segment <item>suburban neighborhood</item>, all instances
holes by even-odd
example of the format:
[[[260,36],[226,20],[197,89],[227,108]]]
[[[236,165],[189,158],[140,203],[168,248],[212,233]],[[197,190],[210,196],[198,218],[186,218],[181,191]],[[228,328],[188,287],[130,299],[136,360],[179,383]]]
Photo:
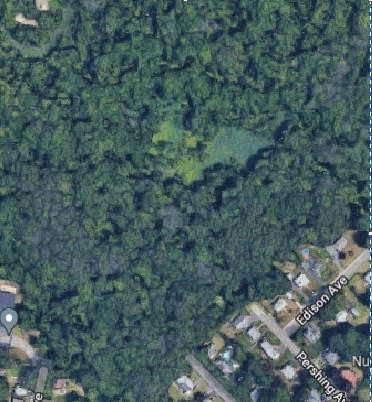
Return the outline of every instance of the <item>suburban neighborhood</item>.
[[[290,393],[293,387],[301,385],[300,378],[304,366],[298,358],[302,354],[308,355],[316,371],[331,373],[331,378],[325,377],[322,383],[335,381],[340,387],[333,386],[333,396],[342,402],[348,395],[358,395],[358,401],[369,401],[369,388],[361,387],[363,376],[362,370],[350,361],[343,361],[335,351],[323,347],[320,341],[323,333],[343,325],[357,326],[369,323],[369,307],[360,302],[360,296],[370,288],[369,251],[358,247],[353,240],[353,233],[349,231],[338,239],[335,243],[324,249],[305,244],[297,251],[297,261],[275,262],[274,266],[286,275],[290,289],[285,294],[277,295],[271,300],[263,300],[250,303],[242,310],[229,317],[212,339],[205,343],[205,352],[209,361],[204,365],[214,372],[213,366],[218,369],[219,375],[215,375],[216,382],[234,377],[239,379],[239,371],[242,363],[236,354],[236,345],[243,345],[247,356],[268,362],[273,369],[273,373],[285,383]],[[174,400],[221,401],[236,401],[230,394],[224,398],[221,395],[222,384],[217,383],[216,389],[205,384],[205,379],[192,368],[190,376],[185,375],[174,382],[169,391]],[[330,393],[326,394],[326,388],[320,386],[307,390],[307,402],[321,402],[333,400]],[[249,400],[255,402],[260,400],[260,384],[255,384],[249,392]],[[319,318],[320,311],[329,311],[330,317]],[[336,308],[333,298],[337,301]]]
[[[9,335],[5,328],[0,323],[0,350],[8,354],[10,363],[6,366],[0,366],[0,380],[2,387],[2,391],[8,393],[8,402],[41,402],[39,401],[51,402],[64,401],[66,396],[73,392],[79,396],[84,396],[84,391],[81,386],[70,379],[63,379],[57,378],[49,388],[46,386],[49,372],[52,369],[51,362],[38,355],[38,351],[32,346],[31,338],[39,338],[40,332],[36,330],[32,330],[27,332],[22,329],[21,325],[17,324]],[[0,311],[9,308],[16,309],[22,302],[21,286],[16,283],[6,280],[0,280]]]

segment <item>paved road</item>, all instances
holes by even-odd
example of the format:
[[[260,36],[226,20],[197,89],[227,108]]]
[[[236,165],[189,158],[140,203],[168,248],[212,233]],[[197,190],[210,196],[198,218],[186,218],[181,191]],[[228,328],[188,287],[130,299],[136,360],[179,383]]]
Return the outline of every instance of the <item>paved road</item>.
[[[360,267],[363,263],[369,261],[370,257],[370,253],[369,250],[364,250],[346,269],[342,270],[336,280],[341,276],[346,276],[349,280],[353,277],[352,276],[356,274]]]
[[[361,255],[352,262],[347,268],[343,270],[335,280],[336,281],[341,277],[339,276],[344,276],[348,278],[349,280],[356,274],[360,267],[364,262],[369,261],[370,255],[369,250],[364,250]],[[289,336],[293,335],[299,328],[300,326],[295,319],[294,317],[284,328],[285,332]]]
[[[270,330],[273,333],[277,336],[282,344],[290,351],[292,355],[297,356],[300,352],[300,348],[289,338],[287,334],[284,330],[280,328],[276,321],[273,317],[266,314],[262,310],[257,304],[253,304],[251,307],[252,312],[259,318],[261,322],[267,326]]]
[[[204,380],[215,392],[217,396],[222,398],[226,402],[237,402],[224,388],[201,364],[193,355],[189,354],[185,357],[187,361],[192,367]]]

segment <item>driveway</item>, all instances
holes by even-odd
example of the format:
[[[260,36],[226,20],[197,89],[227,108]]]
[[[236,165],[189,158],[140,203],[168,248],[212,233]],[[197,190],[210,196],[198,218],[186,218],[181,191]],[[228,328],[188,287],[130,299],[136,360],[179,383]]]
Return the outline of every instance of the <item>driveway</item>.
[[[261,322],[269,328],[271,332],[275,334],[283,345],[289,350],[292,355],[296,357],[300,352],[299,347],[292,341],[284,330],[280,328],[275,319],[271,316],[266,314],[257,304],[253,304],[251,307],[252,312],[259,318]]]
[[[210,387],[215,391],[216,395],[222,398],[226,402],[237,402],[232,395],[227,392],[224,388],[201,364],[193,355],[189,354],[186,357],[187,362],[191,365],[194,370],[201,376],[208,385]]]

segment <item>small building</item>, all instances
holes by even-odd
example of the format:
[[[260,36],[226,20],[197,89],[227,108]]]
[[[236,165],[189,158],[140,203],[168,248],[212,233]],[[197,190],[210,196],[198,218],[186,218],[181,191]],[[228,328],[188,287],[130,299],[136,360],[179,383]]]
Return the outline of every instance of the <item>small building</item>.
[[[276,303],[274,305],[274,310],[278,313],[284,310],[288,305],[288,303],[283,299],[278,299]]]
[[[310,392],[309,399],[308,397],[307,402],[322,402],[322,399],[320,394],[316,389],[312,389]]]
[[[288,300],[294,300],[294,298],[293,293],[289,291],[289,293],[288,291],[285,295]]]
[[[231,325],[234,329],[239,330],[243,330],[254,324],[254,323],[258,321],[258,318],[255,316],[249,316],[241,315],[237,315],[233,320],[231,323]]]
[[[301,288],[306,287],[310,284],[310,281],[304,273],[301,273],[295,280],[295,284]]]
[[[342,369],[341,367],[340,372],[341,377],[350,382],[352,386],[354,389],[357,388],[358,378],[355,372],[351,369],[347,368],[348,369]]]
[[[327,352],[323,354],[323,358],[325,359],[328,364],[328,365],[333,366],[339,359],[339,355],[336,353],[332,353],[334,352],[327,351]]]
[[[215,363],[218,368],[225,374],[227,375],[228,374],[234,373],[240,366],[238,363],[231,359],[228,359],[220,358],[216,360],[215,359]]]
[[[291,272],[290,272],[286,275],[287,277],[291,282],[295,277],[295,274]]]
[[[320,338],[321,336],[321,332],[319,326],[314,324],[310,324],[307,329],[304,336],[306,341],[311,344],[313,344],[317,342]]]
[[[280,356],[280,354],[275,346],[271,345],[269,342],[265,341],[261,343],[261,347],[265,352],[267,356],[271,359],[275,360],[279,358]]]
[[[320,275],[326,268],[326,266],[319,261],[314,259],[310,259],[309,264],[309,265],[308,269],[317,274],[318,275]]]
[[[17,385],[14,391],[17,396],[22,397],[27,396],[28,394],[28,390],[18,385]]]
[[[260,393],[261,393],[260,389],[257,385],[250,393],[250,397],[252,402],[258,402],[260,397]]]
[[[1,311],[6,308],[14,308],[16,303],[16,294],[8,292],[0,291],[0,311]]]
[[[347,322],[348,316],[348,312],[345,310],[343,310],[339,312],[336,316],[336,322],[339,323]]]
[[[64,389],[67,386],[68,380],[64,379],[56,379],[58,380],[54,383],[53,388],[53,389],[58,390]]]
[[[297,373],[294,367],[291,366],[287,364],[284,368],[280,370],[280,371],[284,376],[287,380],[292,380],[296,378],[297,377]]]
[[[344,250],[348,244],[348,240],[343,236],[341,237],[340,237],[334,245],[337,251],[340,252]]]
[[[247,334],[255,341],[257,341],[260,337],[261,335],[259,329],[256,327],[252,327],[248,329]]]
[[[218,352],[215,344],[213,343],[211,343],[208,347],[208,356],[210,360],[214,360],[218,355]]]
[[[175,383],[175,384],[178,390],[185,396],[191,396],[193,391],[195,387],[195,385],[191,378],[190,378],[186,376],[181,376]]]
[[[40,11],[48,11],[50,8],[49,1],[51,0],[36,0],[36,8]]]
[[[364,281],[367,286],[370,286],[371,284],[371,272],[367,272],[363,277]]]
[[[357,318],[358,317],[360,316],[360,312],[356,309],[358,308],[352,307],[354,308],[351,308],[350,312],[353,316]]]

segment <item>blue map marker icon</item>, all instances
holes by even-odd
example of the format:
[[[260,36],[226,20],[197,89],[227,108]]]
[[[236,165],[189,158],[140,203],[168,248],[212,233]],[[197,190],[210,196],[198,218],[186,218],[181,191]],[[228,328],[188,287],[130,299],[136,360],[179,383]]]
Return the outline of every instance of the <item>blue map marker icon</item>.
[[[0,322],[2,326],[4,326],[8,334],[9,336],[11,331],[14,328],[18,321],[18,315],[16,311],[10,308],[6,308],[1,312],[0,317]]]

